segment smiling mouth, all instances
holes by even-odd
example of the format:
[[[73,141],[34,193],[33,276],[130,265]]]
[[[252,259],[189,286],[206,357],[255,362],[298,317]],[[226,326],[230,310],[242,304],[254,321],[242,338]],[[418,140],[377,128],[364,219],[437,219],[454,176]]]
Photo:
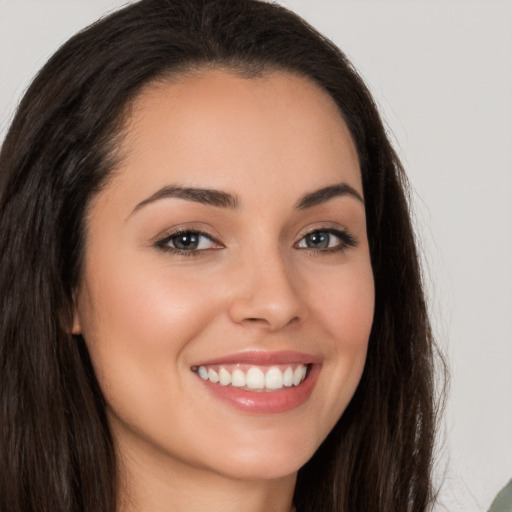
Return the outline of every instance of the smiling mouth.
[[[201,379],[220,386],[227,387],[232,387],[247,391],[266,392],[276,391],[299,386],[305,379],[311,365],[299,363],[293,364],[265,365],[233,364],[235,365],[202,365],[192,367],[192,371],[196,373]]]
[[[298,408],[307,402],[313,391],[322,369],[322,360],[311,354],[285,350],[276,352],[254,351],[241,352],[223,356],[209,361],[199,361],[191,367],[198,381],[203,384],[210,397],[214,397],[245,413],[252,414],[271,414],[284,413]]]

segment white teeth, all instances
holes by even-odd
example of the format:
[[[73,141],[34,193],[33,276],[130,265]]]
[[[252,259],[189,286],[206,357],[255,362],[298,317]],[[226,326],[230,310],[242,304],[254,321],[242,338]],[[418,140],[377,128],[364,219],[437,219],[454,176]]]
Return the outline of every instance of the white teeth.
[[[281,371],[276,367],[271,367],[265,375],[265,389],[279,389],[283,387],[283,375]]]
[[[263,389],[265,386],[265,376],[262,370],[256,367],[251,367],[247,373],[246,380],[246,384],[249,389]]]
[[[224,367],[208,368],[202,365],[195,369],[200,378],[225,386],[230,386],[252,390],[279,390],[285,387],[298,386],[305,379],[307,372],[307,365],[299,364],[294,368],[290,365],[283,371],[277,366],[273,366],[269,368],[253,366],[246,372],[239,368],[236,368],[231,372]]]
[[[219,375],[219,381],[222,386],[230,385],[231,381],[231,375],[226,369],[222,368],[220,368]]]
[[[219,376],[217,372],[212,369],[208,369],[208,378],[211,382],[215,383],[219,382]]]
[[[293,385],[298,386],[300,383],[302,379],[302,370],[301,366],[299,366],[295,369],[293,377]]]
[[[232,383],[231,381],[232,386],[237,387],[245,387],[246,385],[246,376],[244,372],[239,369],[235,369],[232,374]]]
[[[291,367],[288,367],[285,371],[283,375],[283,382],[284,386],[289,387],[293,386],[293,379],[294,373]]]

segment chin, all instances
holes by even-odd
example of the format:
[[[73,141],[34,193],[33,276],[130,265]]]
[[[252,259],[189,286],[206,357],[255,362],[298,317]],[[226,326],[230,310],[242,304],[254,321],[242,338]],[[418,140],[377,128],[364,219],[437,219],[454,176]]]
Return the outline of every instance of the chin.
[[[218,467],[217,471],[227,477],[240,480],[277,480],[295,475],[298,471],[309,459],[314,453],[302,454],[304,453],[296,454],[297,450],[293,453],[281,452],[280,448],[274,448],[273,454],[251,453],[247,454],[243,453],[224,461],[222,467]]]
[[[301,467],[312,457],[316,450],[318,442],[313,441],[315,436],[309,436],[303,440],[301,435],[299,438],[290,431],[286,436],[281,435],[275,436],[269,435],[263,436],[255,435],[252,443],[233,443],[230,449],[222,451],[222,457],[215,456],[210,467],[219,473],[232,478],[244,480],[267,480],[284,478],[296,474]]]

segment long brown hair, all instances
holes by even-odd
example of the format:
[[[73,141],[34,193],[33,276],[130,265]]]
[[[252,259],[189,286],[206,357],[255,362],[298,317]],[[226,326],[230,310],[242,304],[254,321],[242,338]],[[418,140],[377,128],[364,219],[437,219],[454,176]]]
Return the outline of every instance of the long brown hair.
[[[150,81],[198,67],[224,67],[251,77],[280,68],[307,76],[332,96],[347,124],[358,151],[366,201],[367,226],[376,291],[376,308],[365,369],[359,386],[345,413],[311,460],[299,472],[294,500],[299,512],[426,511],[432,502],[431,467],[436,415],[433,380],[434,349],[423,292],[417,252],[408,208],[406,180],[400,163],[391,146],[370,93],[343,53],[296,15],[278,5],[252,0],[142,0],[108,16],[73,37],[45,64],[23,99],[0,152],[0,511],[4,512],[68,512],[91,511],[114,512],[116,508],[116,460],[102,398],[82,337],[69,334],[73,295],[81,270],[86,206],[116,167],[116,143],[122,133],[122,121],[135,95]]]

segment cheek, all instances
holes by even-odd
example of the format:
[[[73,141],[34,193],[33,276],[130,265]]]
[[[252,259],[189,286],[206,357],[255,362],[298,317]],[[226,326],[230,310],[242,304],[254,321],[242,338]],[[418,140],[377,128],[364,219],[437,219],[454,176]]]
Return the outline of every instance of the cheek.
[[[92,318],[90,324],[103,331],[114,339],[137,340],[136,345],[145,350],[153,343],[157,346],[159,341],[166,342],[162,345],[173,351],[179,350],[181,340],[186,341],[188,331],[192,337],[194,329],[199,327],[199,312],[203,317],[213,308],[211,287],[198,277],[194,278],[179,272],[171,272],[163,266],[121,265],[115,267],[110,265],[104,269],[94,269],[90,274],[93,278],[89,279],[84,302],[85,306],[83,316]],[[170,345],[169,334],[176,342]]]
[[[79,312],[82,329],[100,385],[107,399],[115,394],[110,391],[115,387],[123,390],[122,395],[155,393],[157,386],[170,381],[172,375],[176,375],[176,366],[186,366],[181,354],[185,348],[218,314],[218,308],[213,291],[216,287],[210,286],[202,279],[173,275],[163,266],[109,265],[101,268],[96,267],[89,274],[91,278],[87,279],[87,287],[80,293]]]
[[[355,350],[361,350],[365,351],[373,321],[374,307],[374,281],[369,257],[336,272],[329,272],[324,275],[318,272],[315,278],[317,287],[309,286],[309,290],[316,290],[310,294],[310,303],[315,316],[319,318],[327,331],[336,351]]]
[[[339,272],[332,272],[323,276],[318,272],[316,276],[316,283],[323,283],[311,297],[310,303],[313,316],[318,319],[318,330],[327,344],[326,349],[329,355],[324,362],[324,368],[327,379],[321,382],[318,391],[324,398],[321,411],[318,416],[325,418],[325,422],[318,424],[323,429],[319,434],[319,438],[325,437],[343,413],[351,399],[359,383],[365,364],[369,338],[373,320],[374,306],[374,282],[369,257],[345,269],[341,267]]]

